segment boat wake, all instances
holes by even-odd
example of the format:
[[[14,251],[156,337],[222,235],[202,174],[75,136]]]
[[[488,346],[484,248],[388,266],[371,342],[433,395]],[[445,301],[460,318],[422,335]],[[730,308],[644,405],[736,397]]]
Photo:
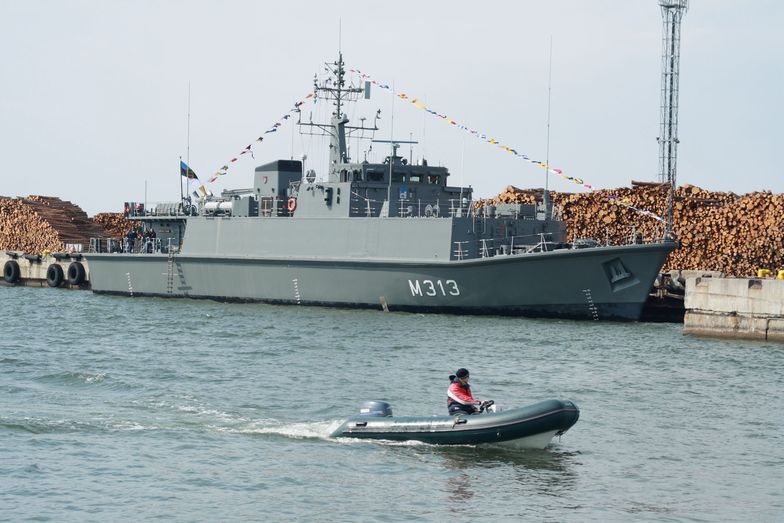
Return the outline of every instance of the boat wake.
[[[146,424],[138,421],[106,419],[94,419],[87,421],[63,418],[39,417],[24,417],[20,418],[6,417],[0,417],[0,431],[23,432],[34,434],[54,434],[87,433],[96,434],[118,432],[164,430],[167,428],[156,425]]]
[[[413,441],[371,440],[356,438],[335,438],[330,436],[345,420],[331,420],[315,422],[301,422],[289,423],[266,419],[252,422],[242,427],[213,427],[217,431],[221,432],[250,435],[280,437],[299,440],[323,440],[342,445],[366,444],[370,443],[388,446],[428,446],[428,444],[420,441]]]
[[[342,420],[311,422],[306,422],[288,423],[275,420],[265,419],[250,422],[242,426],[226,427],[214,427],[217,431],[222,432],[251,435],[270,436],[278,436],[293,439],[328,439],[330,435],[342,422]]]
[[[60,373],[49,374],[35,378],[36,381],[61,385],[88,385],[102,383],[107,379],[107,373],[93,373],[81,372],[65,371]]]

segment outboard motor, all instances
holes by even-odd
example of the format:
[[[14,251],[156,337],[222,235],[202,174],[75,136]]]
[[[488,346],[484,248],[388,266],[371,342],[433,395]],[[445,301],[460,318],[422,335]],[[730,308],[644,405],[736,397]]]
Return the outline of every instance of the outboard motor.
[[[360,416],[375,417],[390,417],[393,415],[391,405],[387,402],[376,400],[369,400],[371,401],[366,401],[360,404]]]

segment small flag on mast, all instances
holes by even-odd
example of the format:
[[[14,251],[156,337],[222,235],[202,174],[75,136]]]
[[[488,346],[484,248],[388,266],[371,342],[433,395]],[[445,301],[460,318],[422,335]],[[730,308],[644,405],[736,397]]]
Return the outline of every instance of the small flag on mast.
[[[181,175],[185,178],[199,180],[196,174],[185,162],[181,161],[180,164]]]

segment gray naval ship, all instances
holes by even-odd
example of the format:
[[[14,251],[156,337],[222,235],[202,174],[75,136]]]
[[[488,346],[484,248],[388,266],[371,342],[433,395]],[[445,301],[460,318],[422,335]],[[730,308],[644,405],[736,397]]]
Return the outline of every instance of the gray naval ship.
[[[378,309],[398,311],[580,318],[599,320],[637,320],[659,270],[676,243],[666,240],[607,246],[588,239],[567,243],[565,227],[545,197],[539,204],[474,205],[471,187],[449,186],[449,169],[405,159],[397,154],[399,143],[388,142],[391,151],[381,164],[351,160],[347,146],[348,137],[364,138],[378,127],[351,126],[343,110],[370,88],[347,84],[342,56],[336,62],[327,64],[332,78],[316,85],[316,96],[335,105],[330,123],[297,122],[301,130],[324,132],[329,138],[329,169],[327,181],[320,180],[298,160],[278,160],[256,167],[251,189],[228,190],[192,205],[178,203],[151,205],[126,204],[126,214],[157,235],[153,248],[138,240],[131,252],[117,252],[116,246],[96,240],[87,254],[92,290],[97,293]]]

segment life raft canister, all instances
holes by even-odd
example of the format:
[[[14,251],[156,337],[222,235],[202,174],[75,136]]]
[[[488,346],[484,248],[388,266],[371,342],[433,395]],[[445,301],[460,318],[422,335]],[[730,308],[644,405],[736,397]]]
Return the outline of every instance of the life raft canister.
[[[297,199],[291,196],[288,200],[287,204],[287,208],[289,212],[293,213],[296,209],[297,205]]]

